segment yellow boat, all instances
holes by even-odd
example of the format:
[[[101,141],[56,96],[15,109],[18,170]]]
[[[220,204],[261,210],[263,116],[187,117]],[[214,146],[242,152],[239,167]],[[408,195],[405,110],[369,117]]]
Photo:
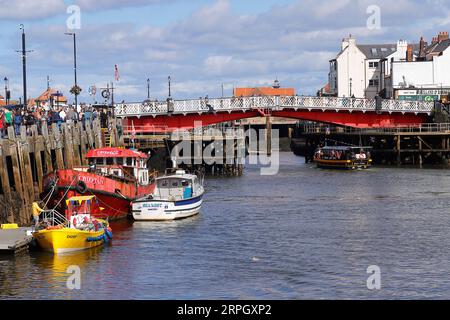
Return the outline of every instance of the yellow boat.
[[[53,252],[57,254],[83,250],[99,246],[112,239],[112,232],[107,221],[94,218],[90,215],[101,209],[95,196],[85,196],[83,197],[74,197],[70,198],[66,201],[68,210],[67,209],[66,217],[53,210],[48,211],[40,210],[39,219],[39,223],[33,235],[41,249]]]

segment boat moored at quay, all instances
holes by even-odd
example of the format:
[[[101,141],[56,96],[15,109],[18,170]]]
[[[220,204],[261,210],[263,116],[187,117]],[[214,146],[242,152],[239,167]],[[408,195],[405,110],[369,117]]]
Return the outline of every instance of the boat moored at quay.
[[[47,174],[44,178],[44,191],[41,198],[49,199],[48,206],[54,208],[63,214],[67,212],[66,200],[72,197],[94,195],[96,196],[103,210],[94,214],[93,217],[111,220],[124,218],[129,215],[131,207],[131,201],[153,192],[155,186],[153,177],[147,166],[148,154],[129,149],[107,147],[103,148],[90,150],[86,155],[89,166],[74,167],[73,169],[60,170]]]
[[[40,218],[33,236],[39,247],[43,250],[52,252],[56,254],[67,253],[88,249],[100,246],[112,240],[112,231],[107,221],[92,217],[94,213],[103,210],[95,196],[84,196],[80,197],[71,197],[66,202],[67,208],[67,216],[63,216],[54,210],[45,211],[41,209]]]
[[[150,221],[173,220],[190,217],[198,214],[201,208],[204,191],[203,182],[197,175],[189,174],[182,170],[176,170],[175,174],[169,174],[156,178],[156,186],[154,192],[146,196],[132,202],[132,208],[133,218],[138,221]]]
[[[372,164],[371,153],[371,147],[336,146],[326,146],[316,150],[314,157],[314,161],[317,165],[317,167],[327,169],[344,169],[348,170],[365,169],[370,168]]]

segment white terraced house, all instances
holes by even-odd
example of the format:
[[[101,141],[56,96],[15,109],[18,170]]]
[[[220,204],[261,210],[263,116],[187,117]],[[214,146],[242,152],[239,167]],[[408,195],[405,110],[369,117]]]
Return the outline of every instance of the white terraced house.
[[[422,37],[420,44],[420,51],[418,56],[409,57],[406,61],[394,61],[391,65],[391,73],[390,77],[386,77],[387,89],[387,93],[396,99],[402,100],[419,101],[432,101],[437,100],[448,101],[450,96],[450,41],[448,32],[440,32],[436,38],[435,36],[429,46]]]
[[[415,44],[409,47],[406,41],[401,40],[394,44],[357,44],[356,39],[351,36],[344,38],[341,45],[341,50],[335,59],[330,60],[329,85],[331,95],[339,97],[350,97],[372,99],[377,95],[387,98],[385,78],[390,75],[391,63],[398,61],[407,61],[408,46],[415,57],[419,55],[419,45]]]

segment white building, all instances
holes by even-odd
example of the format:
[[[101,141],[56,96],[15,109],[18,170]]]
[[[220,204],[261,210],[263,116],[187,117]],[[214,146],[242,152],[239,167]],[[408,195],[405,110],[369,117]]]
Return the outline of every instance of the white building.
[[[385,78],[390,73],[391,67],[391,63],[395,61],[406,61],[408,48],[408,43],[401,40],[394,44],[360,45],[356,43],[356,39],[351,36],[343,39],[340,52],[335,59],[330,60],[330,68],[329,79],[330,93],[335,96],[342,97],[351,97],[372,99],[378,94],[385,96],[386,87]],[[413,55],[418,55],[419,51],[419,45],[412,45],[411,47]]]
[[[426,100],[430,101],[439,100],[446,100],[450,92],[450,41],[448,32],[440,32],[438,37],[434,37],[430,47],[421,39],[423,46],[419,56],[409,61],[394,61],[391,65],[391,74],[389,78],[392,80],[387,87],[388,93],[396,99],[409,100]]]

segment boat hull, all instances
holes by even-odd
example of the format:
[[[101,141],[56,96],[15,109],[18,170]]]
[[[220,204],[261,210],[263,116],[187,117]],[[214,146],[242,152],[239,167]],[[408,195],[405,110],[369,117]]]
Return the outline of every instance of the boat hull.
[[[177,201],[159,200],[137,200],[132,203],[132,208],[133,218],[137,221],[162,221],[182,219],[197,215],[200,211],[202,203],[202,195],[201,195],[194,198]]]
[[[63,229],[49,230],[41,230],[34,233],[33,236],[41,249],[58,254],[67,253],[88,249],[102,245],[105,241],[105,230],[93,231],[85,231],[68,228],[61,228]],[[89,239],[100,239],[96,241],[89,241]]]
[[[370,168],[372,164],[372,160],[362,161],[340,160],[317,160],[316,158],[315,162],[318,168],[327,169],[338,169],[349,170],[366,169]]]

